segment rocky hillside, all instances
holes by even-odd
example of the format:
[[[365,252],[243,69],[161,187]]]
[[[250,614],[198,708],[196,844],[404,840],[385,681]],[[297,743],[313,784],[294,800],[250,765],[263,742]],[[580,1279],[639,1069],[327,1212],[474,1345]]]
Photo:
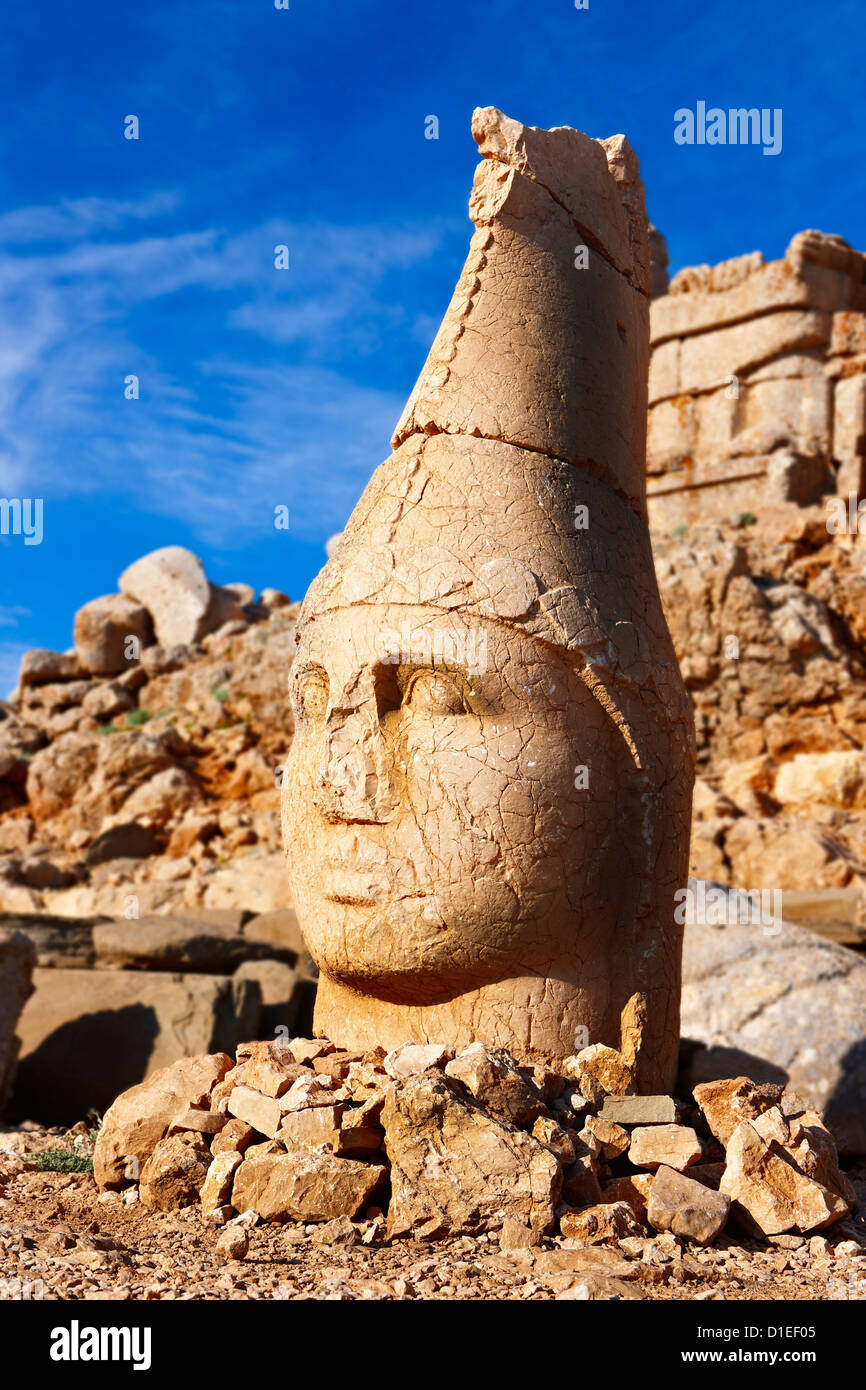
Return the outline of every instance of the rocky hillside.
[[[286,691],[298,606],[274,589],[257,596],[244,584],[214,588],[191,553],[171,548],[140,560],[121,576],[120,593],[88,603],[75,618],[75,646],[65,653],[31,652],[23,660],[18,693],[0,705],[0,910],[122,916],[200,907],[263,910],[290,905],[278,835],[278,779],[293,732]],[[856,535],[830,533],[824,508],[787,505],[654,537],[660,584],[681,665],[696,707],[699,759],[693,838],[693,873],[750,889],[808,890],[858,885],[866,871],[866,540]]]
[[[298,606],[277,590],[255,591],[243,584],[214,588],[191,553],[170,547],[136,563],[120,578],[121,593],[92,601],[75,616],[75,646],[64,654],[35,650],[23,658],[18,691],[0,709],[0,911],[37,911],[46,908],[64,915],[99,912],[120,918],[187,907],[266,909],[288,905],[278,826],[278,778],[292,735],[291,715],[286,694]]]
[[[866,593],[864,536],[830,533],[823,507],[781,506],[721,523],[702,523],[654,540],[657,572],[682,671],[695,704],[699,763],[693,827],[692,872],[749,889],[811,890],[859,884],[866,871]]]

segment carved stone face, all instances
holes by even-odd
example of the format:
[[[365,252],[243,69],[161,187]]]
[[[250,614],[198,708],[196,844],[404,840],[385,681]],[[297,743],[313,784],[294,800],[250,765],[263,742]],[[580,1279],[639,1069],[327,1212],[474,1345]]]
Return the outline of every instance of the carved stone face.
[[[621,735],[569,662],[565,651],[495,621],[406,604],[327,612],[306,626],[291,674],[296,729],[283,797],[284,839],[303,930],[316,962],[333,980],[397,1003],[429,1004],[510,975],[579,973],[580,960],[596,956],[616,914],[616,888],[629,847],[622,843],[622,790],[635,772]]]

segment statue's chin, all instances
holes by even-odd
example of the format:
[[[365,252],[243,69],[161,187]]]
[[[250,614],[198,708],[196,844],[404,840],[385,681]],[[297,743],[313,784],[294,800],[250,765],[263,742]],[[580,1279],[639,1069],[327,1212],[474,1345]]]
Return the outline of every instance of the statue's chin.
[[[458,927],[449,928],[440,922],[434,926],[418,918],[397,924],[390,916],[362,914],[355,908],[339,921],[326,925],[321,913],[313,912],[302,927],[307,945],[321,972],[332,981],[354,991],[396,1004],[421,1005],[440,1003],[509,975],[509,959],[478,943]]]

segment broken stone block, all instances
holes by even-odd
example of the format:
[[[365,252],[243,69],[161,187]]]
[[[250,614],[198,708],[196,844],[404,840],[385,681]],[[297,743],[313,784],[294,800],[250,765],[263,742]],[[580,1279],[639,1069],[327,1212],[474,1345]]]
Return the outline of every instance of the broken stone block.
[[[111,594],[91,600],[76,612],[74,624],[74,638],[76,655],[82,669],[97,675],[113,675],[127,669],[138,660],[141,649],[152,644],[154,639],[150,615],[142,605],[121,594]]]
[[[624,1201],[616,1201],[592,1206],[581,1211],[564,1212],[560,1220],[560,1229],[563,1237],[579,1241],[584,1244],[591,1245],[620,1240],[624,1238],[645,1234],[630,1204]]]
[[[657,1231],[667,1231],[700,1245],[708,1245],[720,1234],[726,1223],[731,1204],[730,1197],[706,1187],[668,1166],[661,1166],[654,1175],[647,1205],[647,1220]]]
[[[228,1262],[244,1260],[249,1250],[249,1235],[245,1228],[230,1224],[221,1231],[215,1243],[214,1249],[217,1259]]]
[[[240,1038],[256,1031],[259,1012],[258,989],[249,982],[236,986],[231,977],[157,971],[54,968],[34,971],[35,991],[22,1012],[19,1028],[22,1044],[14,1091],[16,1108],[28,1114],[49,1114],[59,1122],[73,1123],[92,1106],[104,1112],[121,1093],[190,1053],[201,1055],[233,1050]],[[64,1085],[58,1090],[57,1075],[63,1075]]]
[[[606,1203],[611,1202],[627,1202],[639,1221],[645,1221],[649,1194],[654,1176],[648,1174],[636,1174],[603,1182],[601,1186],[601,1200]]]
[[[20,1045],[16,1030],[19,1017],[32,990],[31,979],[37,957],[36,947],[23,932],[0,930],[0,1112],[2,1112],[11,1091]]]
[[[388,1215],[388,1237],[411,1234],[421,1238],[444,1234],[475,1233],[498,1227],[506,1215],[516,1216],[541,1233],[552,1229],[561,1186],[560,1166],[555,1156],[533,1138],[458,1093],[457,1081],[437,1073],[426,1073],[394,1084],[382,1111],[386,1151],[391,1164],[392,1195]]]
[[[467,1047],[445,1066],[445,1074],[462,1083],[485,1108],[501,1118],[523,1126],[529,1126],[540,1116],[548,1113],[536,1087],[523,1077],[513,1056],[504,1048],[489,1049],[478,1042]]]
[[[629,1132],[621,1126],[599,1117],[586,1116],[584,1127],[579,1136],[585,1140],[590,1135],[599,1146],[599,1153],[602,1160],[608,1162],[626,1151],[631,1141]]]
[[[499,1234],[499,1246],[502,1251],[525,1250],[538,1247],[543,1239],[538,1232],[531,1229],[524,1221],[512,1216],[504,1218]]]
[[[211,1152],[213,1156],[225,1152],[245,1152],[253,1142],[256,1136],[256,1130],[244,1121],[235,1117],[230,1118],[223,1116],[227,1121],[214,1139],[211,1146]]]
[[[94,1176],[100,1191],[138,1181],[142,1167],[168,1129],[179,1110],[186,1106],[206,1106],[211,1091],[231,1067],[231,1058],[224,1053],[185,1058],[153,1074],[144,1082],[119,1095],[106,1113],[94,1149]]]
[[[329,1154],[298,1153],[294,1154],[272,1154],[245,1158],[235,1174],[231,1203],[241,1212],[252,1208],[264,1221],[288,1221],[324,1222],[339,1216],[356,1217],[365,1209],[388,1172],[384,1166],[337,1157]]]
[[[628,1152],[629,1160],[637,1167],[654,1170],[663,1165],[682,1171],[700,1160],[702,1153],[701,1143],[693,1129],[675,1124],[641,1126],[631,1131],[631,1144]]]
[[[420,1044],[407,1042],[394,1049],[385,1056],[383,1063],[385,1071],[392,1077],[404,1077],[418,1074],[430,1068],[443,1068],[454,1056],[454,1049],[445,1045],[437,1044]]]
[[[346,1215],[328,1221],[317,1227],[311,1238],[312,1245],[327,1246],[350,1247],[359,1242],[359,1230]]]
[[[726,1144],[734,1130],[742,1120],[753,1120],[763,1112],[779,1104],[783,1087],[767,1083],[758,1085],[745,1076],[705,1083],[694,1087],[694,1097],[712,1133],[722,1144]]]
[[[282,1122],[282,1111],[279,1100],[274,1097],[265,1096],[250,1087],[241,1085],[234,1087],[228,1102],[228,1112],[260,1132],[273,1140]]]
[[[197,1134],[169,1136],[159,1141],[141,1171],[139,1198],[143,1205],[169,1211],[188,1206],[197,1201],[207,1176],[211,1158],[209,1147]]]
[[[289,1152],[298,1152],[322,1150],[334,1151],[341,1118],[346,1108],[345,1103],[313,1107],[283,1115],[276,1136]]]
[[[676,1104],[670,1095],[639,1095],[615,1096],[606,1096],[599,1114],[601,1118],[616,1124],[627,1126],[637,1126],[671,1124],[675,1122],[677,1117]]]
[[[563,1075],[577,1082],[582,1094],[595,1101],[598,1086],[602,1090],[598,1101],[600,1105],[607,1095],[624,1096],[631,1086],[633,1079],[632,1069],[619,1051],[601,1044],[593,1044],[574,1056],[566,1059],[562,1065]],[[597,1082],[597,1087],[592,1087],[592,1081]],[[593,1094],[588,1094],[588,1089],[592,1090]]]
[[[578,1158],[565,1174],[562,1190],[563,1200],[575,1207],[581,1207],[598,1204],[602,1201],[601,1190],[593,1159],[590,1155]]]
[[[237,1168],[243,1160],[243,1155],[236,1151],[226,1151],[212,1157],[205,1180],[201,1187],[199,1196],[203,1212],[209,1213],[228,1203],[231,1195],[233,1176]]]
[[[801,1234],[822,1229],[845,1217],[851,1208],[850,1202],[800,1171],[777,1141],[767,1142],[749,1120],[743,1120],[728,1140],[726,1169],[720,1183],[720,1191],[732,1199],[734,1215],[752,1234],[771,1235],[792,1231]]]

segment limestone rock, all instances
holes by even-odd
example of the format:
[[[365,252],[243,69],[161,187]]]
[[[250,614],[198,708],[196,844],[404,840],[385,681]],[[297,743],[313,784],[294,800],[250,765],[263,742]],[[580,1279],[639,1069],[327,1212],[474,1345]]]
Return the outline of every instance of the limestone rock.
[[[675,1123],[677,1116],[675,1101],[669,1095],[640,1095],[638,1096],[606,1096],[600,1112],[600,1118],[608,1122],[622,1126],[668,1125]]]
[[[325,1222],[339,1216],[356,1217],[366,1208],[388,1171],[383,1166],[359,1162],[327,1154],[297,1153],[246,1157],[235,1174],[231,1204],[241,1211],[253,1208],[264,1221],[287,1221]]]
[[[390,1051],[383,1060],[383,1065],[388,1074],[396,1078],[419,1074],[430,1068],[443,1068],[450,1062],[454,1055],[453,1049],[445,1045],[405,1043]]]
[[[126,1091],[118,1097],[106,1112],[94,1150],[94,1176],[101,1191],[138,1180],[143,1166],[161,1139],[165,1136],[174,1117],[180,1109],[192,1106],[206,1106],[213,1087],[232,1066],[231,1058],[224,1053],[185,1058],[152,1074],[145,1082]]]
[[[201,1186],[199,1196],[203,1212],[209,1213],[228,1203],[231,1193],[234,1173],[243,1160],[242,1152],[228,1150],[213,1155],[210,1160],[205,1180]]]
[[[632,1085],[632,1070],[621,1053],[614,1049],[601,1044],[593,1044],[574,1056],[566,1059],[562,1065],[562,1073],[578,1083],[583,1094],[587,1094],[583,1087],[586,1082],[597,1082],[599,1089],[599,1104],[605,1095],[624,1096]]]
[[[589,1245],[606,1243],[645,1233],[631,1205],[625,1201],[613,1201],[566,1213],[559,1219],[562,1236]]]
[[[866,1153],[866,959],[805,929],[782,922],[771,933],[749,924],[710,925],[687,924],[684,943],[683,1036],[704,1043],[706,1050],[693,1053],[690,1065],[691,1084],[747,1074],[754,1082],[791,1083],[824,1118],[842,1153]]]
[[[32,990],[32,977],[36,959],[36,948],[25,934],[15,931],[0,930],[0,1113],[2,1113],[12,1088],[20,1044],[16,1032],[19,1017]]]
[[[196,1135],[173,1135],[160,1140],[141,1170],[140,1189],[140,1200],[144,1206],[168,1211],[185,1207],[196,1201],[206,1180],[211,1159],[208,1145]]]
[[[708,1245],[720,1234],[726,1223],[731,1203],[729,1196],[706,1187],[670,1167],[661,1165],[653,1177],[647,1207],[647,1220],[658,1231],[670,1231],[675,1235],[700,1245]]]
[[[733,1132],[743,1119],[753,1120],[766,1110],[778,1105],[783,1088],[768,1083],[758,1086],[745,1076],[716,1082],[705,1083],[695,1087],[694,1096],[712,1133],[722,1144],[726,1144]]]
[[[229,1224],[218,1236],[214,1248],[215,1254],[217,1258],[227,1262],[244,1260],[248,1253],[250,1244],[248,1232],[245,1228]]]
[[[232,1117],[222,1126],[216,1135],[211,1146],[211,1152],[214,1157],[222,1153],[236,1152],[243,1154],[256,1139],[256,1132],[254,1128],[236,1117]]]
[[[22,659],[19,674],[19,685],[23,688],[39,686],[52,682],[74,680],[83,673],[76,653],[60,653],[45,649],[35,649],[26,652]]]
[[[445,1066],[445,1074],[461,1083],[487,1109],[504,1120],[523,1126],[529,1126],[546,1111],[540,1095],[534,1085],[523,1077],[513,1056],[506,1049],[489,1049],[478,1042],[466,1048]]]
[[[606,1202],[626,1202],[630,1207],[639,1221],[645,1222],[647,1214],[647,1204],[654,1176],[647,1173],[632,1175],[606,1181],[601,1185],[601,1201]]]
[[[635,1166],[654,1170],[664,1165],[681,1171],[700,1160],[702,1153],[701,1144],[694,1130],[688,1127],[674,1124],[663,1125],[659,1124],[634,1128],[631,1133],[631,1143],[628,1153],[629,1159]]]
[[[113,594],[91,600],[78,611],[75,618],[75,649],[81,668],[95,675],[114,675],[126,669],[138,659],[141,649],[153,643],[153,630],[150,616],[146,608],[123,594]]]
[[[790,1232],[804,1233],[823,1229],[844,1217],[850,1209],[851,1203],[803,1173],[775,1139],[765,1140],[752,1122],[744,1119],[734,1130],[727,1144],[727,1164],[720,1183],[720,1192],[731,1198],[734,1212],[747,1228],[764,1236]]]
[[[552,1229],[561,1183],[560,1167],[554,1155],[530,1136],[481,1109],[477,1102],[458,1095],[456,1081],[429,1072],[394,1084],[387,1097],[382,1114],[386,1150],[391,1166],[392,1195],[388,1215],[388,1236],[411,1234],[425,1236],[481,1231],[497,1227],[506,1215],[516,1216],[541,1233]]]
[[[163,649],[192,644],[232,619],[243,617],[242,606],[235,595],[210,586],[200,560],[193,553],[179,546],[168,546],[150,553],[129,566],[119,578],[121,593],[145,606],[152,619],[156,641]]]

